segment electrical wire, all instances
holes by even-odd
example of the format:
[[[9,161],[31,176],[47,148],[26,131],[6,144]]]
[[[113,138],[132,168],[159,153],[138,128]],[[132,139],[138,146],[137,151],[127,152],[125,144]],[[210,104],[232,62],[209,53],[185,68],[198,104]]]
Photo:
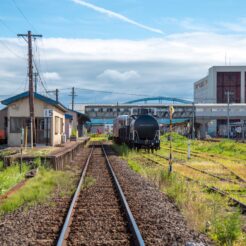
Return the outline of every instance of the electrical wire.
[[[25,60],[27,59],[19,55],[8,46],[4,41],[0,39],[0,43],[12,54],[18,58],[20,58]]]
[[[13,29],[8,26],[2,18],[0,18],[0,22],[2,25],[3,26],[7,29],[15,36],[16,34],[13,30]]]
[[[12,0],[13,3],[15,7],[19,12],[25,20],[29,25],[32,29],[33,28],[34,31],[37,32],[37,30],[34,26],[29,20],[18,5],[17,4],[15,0]]]
[[[84,91],[99,92],[99,93],[112,94],[119,94],[123,95],[136,96],[143,96],[145,97],[150,95],[137,94],[127,93],[122,92],[108,91],[97,90],[93,89],[83,88],[77,88],[76,86],[76,89]]]

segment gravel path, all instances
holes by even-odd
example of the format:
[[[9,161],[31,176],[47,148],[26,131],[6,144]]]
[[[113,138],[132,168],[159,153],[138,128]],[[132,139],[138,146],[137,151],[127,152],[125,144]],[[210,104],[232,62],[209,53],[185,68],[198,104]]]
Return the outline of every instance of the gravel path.
[[[109,146],[107,150],[110,160],[116,174],[125,194],[132,213],[136,220],[146,245],[165,245],[169,246],[180,245],[189,245],[189,243],[193,243],[193,245],[212,245],[211,241],[204,235],[188,229],[188,227],[183,217],[174,204],[166,195],[162,193],[151,183],[146,180],[138,174],[131,170],[125,161],[116,156]]]

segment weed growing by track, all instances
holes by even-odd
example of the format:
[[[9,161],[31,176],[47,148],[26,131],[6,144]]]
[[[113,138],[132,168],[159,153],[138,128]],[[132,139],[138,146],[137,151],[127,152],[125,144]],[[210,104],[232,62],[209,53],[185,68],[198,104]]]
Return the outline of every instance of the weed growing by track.
[[[4,170],[3,169],[3,161],[0,161],[0,171]]]
[[[40,167],[38,172],[36,176],[27,182],[27,184],[19,190],[19,191],[3,201],[0,205],[0,215],[10,212],[12,212],[22,206],[29,206],[46,201],[50,198],[51,194],[55,191],[57,195],[62,196],[71,195],[74,191],[74,174],[67,172],[57,171],[45,169],[44,167]]]
[[[29,169],[29,167],[25,164],[22,165],[22,171],[20,174],[20,169],[19,165],[13,165],[4,169],[0,163],[0,170],[1,168],[0,177],[0,195],[4,194],[7,191],[26,177],[25,176],[26,173]]]
[[[95,185],[96,181],[96,179],[94,177],[90,176],[86,176],[82,185],[81,189],[86,189],[94,185]]]
[[[195,183],[187,181],[186,179],[177,173],[173,173],[172,175],[168,175],[167,166],[156,165],[141,157],[145,154],[141,152],[130,151],[125,145],[114,145],[113,147],[128,163],[131,169],[155,183],[160,190],[167,194],[170,199],[174,201],[179,208],[186,219],[191,229],[197,230],[205,233],[211,237],[218,245],[245,245],[245,235],[242,231],[242,226],[241,215],[236,209],[229,207],[227,199],[220,196],[220,195],[213,193],[208,193],[206,189],[202,188]]]
[[[90,141],[92,142],[107,141],[108,139],[108,135],[106,134],[93,134],[89,135],[90,137]]]

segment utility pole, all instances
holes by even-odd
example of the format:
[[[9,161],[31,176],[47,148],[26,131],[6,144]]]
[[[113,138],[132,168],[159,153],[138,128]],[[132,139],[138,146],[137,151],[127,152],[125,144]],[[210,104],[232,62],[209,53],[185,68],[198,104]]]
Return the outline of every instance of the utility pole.
[[[55,90],[56,98],[56,102],[60,101],[59,100],[59,90],[57,89]]]
[[[228,91],[225,92],[225,93],[227,97],[227,136],[229,140],[230,137],[230,96],[233,95],[233,92],[232,92],[228,90]]]
[[[29,85],[29,100],[30,118],[31,137],[31,148],[36,145],[36,130],[35,123],[34,104],[34,97],[33,78],[33,68],[32,61],[33,63],[32,57],[33,59],[32,50],[32,38],[42,37],[42,35],[35,35],[30,32],[29,30],[27,34],[17,34],[18,37],[23,37],[24,39],[28,44],[28,67]],[[26,38],[27,36],[27,40]]]
[[[58,89],[54,89],[56,90],[47,91],[47,93],[55,93],[56,101],[57,103],[59,100],[59,90]]]
[[[75,93],[75,89],[76,88],[72,87],[72,93],[70,95],[72,98],[72,110],[74,110],[74,106],[75,98],[77,95]]]
[[[35,80],[34,78],[35,87],[35,93],[37,93],[37,89],[38,77],[38,72],[35,72],[34,75]]]
[[[193,101],[192,106],[193,109],[192,112],[193,110],[192,115],[192,138],[194,141],[195,137],[195,104]]]

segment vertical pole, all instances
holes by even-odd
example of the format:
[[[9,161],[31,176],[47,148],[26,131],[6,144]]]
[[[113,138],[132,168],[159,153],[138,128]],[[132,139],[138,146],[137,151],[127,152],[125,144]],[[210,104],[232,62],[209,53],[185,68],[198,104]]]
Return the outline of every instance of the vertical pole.
[[[169,166],[168,173],[171,174],[172,172],[172,115],[170,112],[170,136],[169,143],[170,141],[169,149],[170,147],[169,160]]]
[[[58,103],[59,99],[59,90],[57,89],[55,90],[56,96],[56,100]]]
[[[193,101],[192,106],[193,106],[192,121],[192,138],[194,141],[195,137],[195,105]]]
[[[188,140],[188,151],[187,158],[190,159],[191,155],[191,147],[190,149],[191,145],[191,141],[189,140]]]
[[[117,118],[118,116],[118,106],[119,106],[117,101]]]
[[[37,93],[37,86],[38,80],[37,82],[38,77],[38,73],[36,72],[34,73],[35,81],[34,79],[35,87],[35,93]]]
[[[34,97],[33,78],[33,72],[32,57],[33,59],[32,52],[32,38],[35,37],[42,37],[42,35],[33,35],[29,30],[27,34],[17,34],[18,37],[22,37],[26,40],[28,44],[28,67],[29,85],[29,102],[30,116],[31,134],[32,132],[31,139],[31,147],[35,146],[36,144],[36,127],[35,123],[34,106]],[[27,37],[27,40],[25,38],[23,37]]]
[[[230,99],[230,95],[229,91],[226,92],[227,96],[227,136],[229,140],[230,136],[230,116],[229,111],[230,107],[229,109]]]
[[[34,98],[33,79],[33,74],[32,55],[32,36],[31,31],[28,31],[28,50],[29,76],[29,101],[30,115],[31,133],[31,148],[36,145],[36,132],[35,124],[34,105]]]
[[[74,101],[75,93],[75,89],[76,88],[72,87],[72,110],[74,110]]]

